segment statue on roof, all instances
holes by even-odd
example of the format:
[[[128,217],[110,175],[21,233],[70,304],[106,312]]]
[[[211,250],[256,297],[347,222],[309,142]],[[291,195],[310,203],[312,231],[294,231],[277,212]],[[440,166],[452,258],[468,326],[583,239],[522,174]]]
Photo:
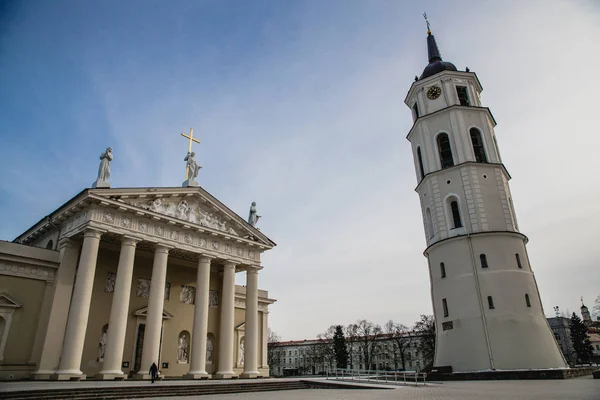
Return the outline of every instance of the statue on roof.
[[[259,218],[261,218],[262,217],[257,214],[256,206],[256,202],[252,202],[249,212],[248,223],[254,227],[255,227],[257,223]]]
[[[199,166],[195,159],[195,152],[188,152],[184,160],[186,163],[186,180],[183,185],[184,187],[191,186],[199,186],[195,179],[198,175],[199,169],[203,167]]]
[[[99,168],[98,175],[96,182],[91,186],[94,188],[110,188],[110,184],[108,181],[110,177],[110,163],[113,159],[112,151],[112,147],[108,147],[100,156],[100,160],[101,160]]]

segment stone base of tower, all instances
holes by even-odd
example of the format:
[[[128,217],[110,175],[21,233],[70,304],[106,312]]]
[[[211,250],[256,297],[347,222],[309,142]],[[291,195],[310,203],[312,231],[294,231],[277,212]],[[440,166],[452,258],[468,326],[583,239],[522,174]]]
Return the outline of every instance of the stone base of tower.
[[[451,381],[474,380],[533,380],[556,379],[566,379],[591,375],[596,371],[600,371],[598,367],[569,368],[553,369],[521,370],[505,370],[485,371],[458,373],[449,373],[433,372],[437,369],[434,367],[432,372],[428,374],[427,379],[431,381]]]

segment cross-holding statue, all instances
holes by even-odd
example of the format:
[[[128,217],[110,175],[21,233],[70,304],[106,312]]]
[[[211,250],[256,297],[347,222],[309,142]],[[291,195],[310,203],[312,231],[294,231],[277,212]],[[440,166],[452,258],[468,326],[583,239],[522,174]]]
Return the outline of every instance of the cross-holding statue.
[[[92,186],[94,188],[110,188],[110,184],[108,181],[110,177],[110,163],[113,159],[112,151],[112,147],[108,147],[101,155],[100,158],[101,162],[100,163],[97,179]]]
[[[195,159],[195,154],[192,150],[192,146],[193,142],[200,143],[200,141],[193,137],[193,128],[190,128],[190,134],[188,135],[181,133],[181,135],[189,140],[188,147],[188,151],[184,161],[186,161],[186,179],[182,185],[183,187],[194,186],[199,186],[197,181],[195,179],[197,176],[200,168],[203,168],[198,165]]]
[[[256,203],[257,202],[252,202],[249,212],[248,223],[253,226],[256,226],[257,223],[259,218],[261,218],[262,217],[257,214]]]

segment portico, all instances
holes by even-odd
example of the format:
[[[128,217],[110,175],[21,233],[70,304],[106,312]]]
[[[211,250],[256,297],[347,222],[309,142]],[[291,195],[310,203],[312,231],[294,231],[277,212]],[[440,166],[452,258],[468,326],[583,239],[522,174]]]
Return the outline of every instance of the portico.
[[[229,378],[241,377],[252,378],[269,375],[266,354],[267,307],[275,301],[258,288],[261,253],[276,245],[260,232],[199,187],[153,189],[87,189],[54,212],[52,225],[41,222],[19,237],[21,243],[44,246],[51,240],[60,244],[60,263],[57,278],[52,308],[69,310],[65,313],[51,312],[45,334],[47,343],[52,343],[60,349],[43,349],[33,377],[41,379],[74,380],[94,377],[100,379],[148,378],[149,367],[155,362],[163,376],[183,376],[188,379]],[[245,324],[245,336],[240,344],[234,330],[241,323]],[[246,287],[235,286],[236,273],[245,273]],[[236,360],[241,351],[244,355],[243,365]]]

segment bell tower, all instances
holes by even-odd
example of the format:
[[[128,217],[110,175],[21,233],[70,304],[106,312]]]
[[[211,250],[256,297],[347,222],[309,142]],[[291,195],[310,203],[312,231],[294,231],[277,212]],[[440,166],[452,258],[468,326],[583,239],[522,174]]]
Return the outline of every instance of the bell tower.
[[[494,131],[496,123],[489,108],[482,105],[480,95],[482,87],[477,75],[469,70],[459,71],[452,63],[444,61],[428,23],[427,42],[429,62],[420,76],[416,77],[405,99],[405,103],[412,111],[414,123],[407,136],[412,148],[417,181],[416,191],[419,195],[427,247],[424,252],[428,262],[433,306],[436,324],[436,350],[434,367],[452,366],[453,372],[497,370],[567,368],[566,364],[545,318],[536,281],[527,254],[527,237],[519,231],[509,184],[510,176],[502,161]]]

